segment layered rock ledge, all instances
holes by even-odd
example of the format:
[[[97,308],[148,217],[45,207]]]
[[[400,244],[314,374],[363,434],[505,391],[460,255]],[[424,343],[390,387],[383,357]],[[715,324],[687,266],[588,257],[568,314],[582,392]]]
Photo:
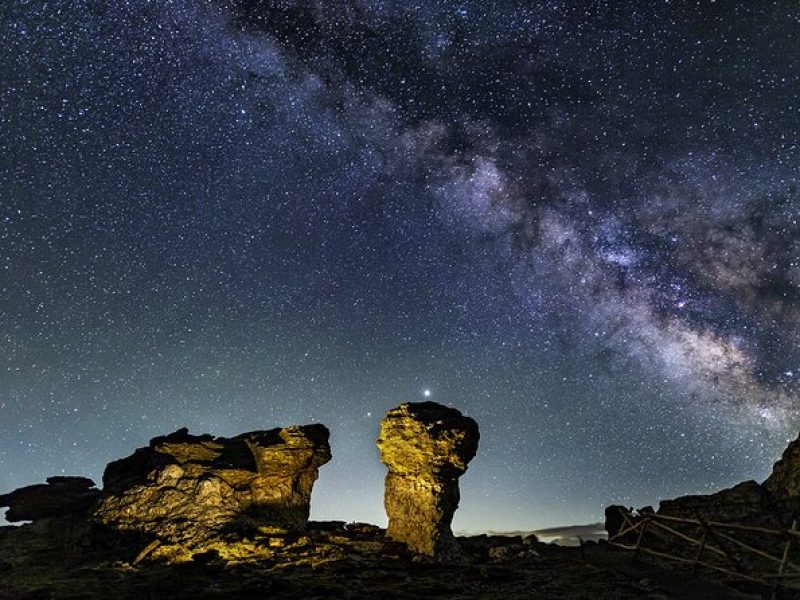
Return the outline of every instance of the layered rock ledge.
[[[39,484],[23,487],[4,495],[0,495],[0,507],[8,507],[5,517],[9,522],[26,521],[34,521],[43,519],[64,517],[84,513],[94,506],[101,494],[92,480],[84,477],[68,476],[55,476],[47,479],[45,484]]]
[[[308,521],[312,488],[318,476],[318,468],[330,460],[329,433],[324,425],[306,425],[245,433],[232,438],[192,435],[185,429],[151,440],[147,447],[138,449],[130,456],[110,463],[103,474],[103,496],[93,515],[96,520],[115,529],[151,534],[164,541],[193,544],[219,534],[243,521],[282,528],[303,528]]]
[[[404,404],[389,411],[382,422],[378,444],[382,461],[388,468],[385,485],[384,503],[389,522],[386,535],[392,539],[403,542],[414,552],[442,559],[453,557],[459,552],[451,529],[452,518],[460,500],[458,479],[466,471],[468,462],[476,455],[479,439],[478,423],[456,410],[433,402]]]

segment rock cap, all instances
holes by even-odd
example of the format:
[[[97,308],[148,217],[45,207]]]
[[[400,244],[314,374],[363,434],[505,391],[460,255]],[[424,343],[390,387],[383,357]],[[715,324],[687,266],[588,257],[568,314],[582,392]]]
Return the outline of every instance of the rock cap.
[[[452,518],[460,500],[458,478],[466,471],[468,462],[476,455],[479,439],[478,423],[456,410],[433,402],[403,404],[389,411],[382,422],[378,444],[382,461],[388,468],[385,484],[384,504],[389,521],[386,535],[391,539],[405,543],[412,552],[441,561],[457,560],[461,553],[451,529]]]
[[[395,473],[418,473],[426,471],[450,471],[454,474],[460,474],[466,471],[468,462],[476,455],[479,439],[479,429],[476,421],[457,410],[431,401],[415,403],[405,403],[389,411],[382,422],[378,446],[381,452],[381,460]]]

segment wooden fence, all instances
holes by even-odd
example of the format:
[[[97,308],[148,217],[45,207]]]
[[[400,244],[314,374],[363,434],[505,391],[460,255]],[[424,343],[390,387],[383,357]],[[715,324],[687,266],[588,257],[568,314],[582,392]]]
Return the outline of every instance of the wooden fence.
[[[800,563],[791,561],[793,550],[800,550],[800,533],[795,519],[790,529],[774,529],[723,522],[708,521],[699,516],[695,518],[686,518],[663,515],[650,512],[634,513],[620,507],[623,525],[617,533],[609,538],[609,543],[617,547],[633,551],[634,559],[642,553],[690,566],[695,573],[702,567],[733,577],[771,588],[773,592],[773,599],[779,587],[800,590]],[[770,549],[780,554],[771,554]],[[754,560],[742,559],[749,556]],[[768,570],[770,564],[774,570]]]

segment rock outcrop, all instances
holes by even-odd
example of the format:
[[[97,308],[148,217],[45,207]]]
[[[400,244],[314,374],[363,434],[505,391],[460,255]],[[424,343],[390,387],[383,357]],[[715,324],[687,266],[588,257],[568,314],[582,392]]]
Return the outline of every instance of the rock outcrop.
[[[609,505],[605,510],[604,528],[610,540],[622,532],[628,526],[622,514],[628,514],[634,509],[618,505]],[[618,539],[621,543],[628,540]]]
[[[709,495],[690,495],[667,500],[660,502],[657,514],[688,518],[701,518],[706,521],[741,523],[751,525],[780,526],[779,511],[770,493],[761,485],[754,481],[745,481],[734,486]]]
[[[656,514],[708,521],[733,523],[777,529],[789,527],[794,519],[800,520],[800,436],[788,445],[767,479],[761,485],[755,481],[746,481],[712,494],[700,495],[689,495],[661,501]],[[613,506],[606,509],[606,529],[611,536],[621,528],[620,507]]]
[[[715,569],[732,569],[753,574],[772,572],[786,550],[787,529],[800,520],[800,437],[788,446],[780,460],[775,463],[771,475],[762,483],[750,480],[712,494],[690,495],[661,501],[655,514],[650,507],[636,511],[618,506],[611,506],[606,509],[605,527],[611,540],[630,546],[642,544],[647,550],[665,553],[687,562],[694,562],[699,555],[696,547],[686,543],[688,537],[700,544],[700,539],[709,540],[701,561]],[[648,526],[615,536],[621,531],[648,519]]]
[[[100,497],[100,491],[96,489],[93,480],[83,477],[63,476],[49,477],[46,484],[38,484],[20,488],[4,495],[0,495],[0,507],[10,507],[6,514],[6,518],[9,522],[26,521],[34,521],[42,519],[64,517],[84,513],[94,506]]]
[[[201,542],[243,522],[282,528],[303,528],[308,520],[311,492],[320,466],[330,461],[329,432],[323,425],[309,425],[245,433],[232,438],[190,435],[186,429],[151,440],[148,447],[138,449],[129,457],[109,463],[103,477],[103,498],[93,514],[97,520],[113,528],[151,534],[162,540],[190,545]]]
[[[746,481],[712,494],[684,496],[660,502],[658,514],[691,518],[698,517],[707,521],[727,522],[772,528],[788,527],[793,519],[800,517],[800,437],[788,445],[780,460],[776,462],[769,477],[761,484],[754,481]]]
[[[775,463],[771,474],[763,483],[763,487],[770,493],[777,503],[796,516],[800,516],[800,436],[787,446],[780,459]]]
[[[445,560],[457,554],[457,546],[451,530],[451,523],[460,498],[458,479],[466,470],[468,462],[476,455],[479,439],[478,423],[456,410],[431,402],[404,404],[389,411],[382,422],[378,444],[382,461],[388,468],[385,485],[385,507],[389,520],[387,532],[388,537],[405,543],[413,552]]]

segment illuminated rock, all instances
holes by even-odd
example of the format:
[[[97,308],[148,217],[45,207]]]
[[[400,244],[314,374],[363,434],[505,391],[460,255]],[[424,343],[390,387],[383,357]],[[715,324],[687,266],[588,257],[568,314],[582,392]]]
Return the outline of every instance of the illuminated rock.
[[[388,412],[382,422],[378,444],[382,461],[388,468],[385,485],[385,507],[389,520],[387,537],[406,543],[411,551],[445,560],[458,554],[458,549],[451,530],[451,522],[460,500],[458,478],[466,471],[468,462],[474,457],[478,447],[479,431],[477,423],[457,410],[431,402],[404,404]]]
[[[148,447],[138,449],[129,457],[109,463],[105,471],[103,497],[94,514],[99,521],[116,528],[153,534],[161,539],[190,544],[224,532],[245,519],[255,524],[289,528],[303,528],[308,520],[312,487],[318,475],[318,468],[331,459],[327,428],[322,425],[307,425],[247,433],[231,438],[190,435],[185,428],[164,437],[153,438]]]
[[[4,495],[0,495],[0,507],[10,507],[6,514],[6,519],[11,522],[20,521],[33,521],[49,518],[56,518],[85,513],[96,503],[100,495],[100,491],[96,489],[93,480],[83,477],[58,476],[48,478],[46,484],[38,484],[20,488]]]

